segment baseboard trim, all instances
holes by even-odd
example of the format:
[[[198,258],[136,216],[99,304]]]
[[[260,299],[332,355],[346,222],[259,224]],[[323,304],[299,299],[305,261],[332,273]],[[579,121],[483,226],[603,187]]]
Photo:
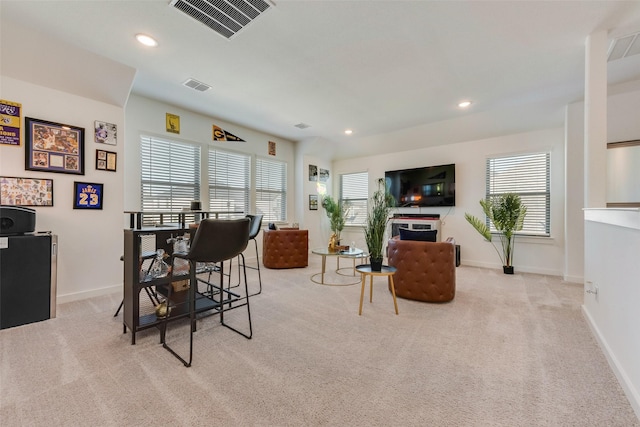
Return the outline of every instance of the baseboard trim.
[[[529,273],[563,277],[562,273],[558,271],[550,269],[532,268],[531,267],[515,265],[515,272]],[[464,260],[462,260],[461,265],[464,266],[478,267],[482,268],[493,269],[502,271],[502,267],[501,265],[483,262]]]
[[[590,328],[615,375],[631,405],[637,417],[640,419],[640,395],[630,380],[628,376],[597,327],[597,326],[583,304],[582,311],[584,316]]]
[[[107,295],[113,293],[118,292],[122,293],[123,288],[123,284],[118,284],[112,286],[84,291],[60,295],[57,295],[57,304],[59,304],[76,301],[98,296]]]
[[[584,277],[582,276],[575,276],[565,275],[563,278],[564,281],[572,283],[578,283],[583,284],[584,282]]]

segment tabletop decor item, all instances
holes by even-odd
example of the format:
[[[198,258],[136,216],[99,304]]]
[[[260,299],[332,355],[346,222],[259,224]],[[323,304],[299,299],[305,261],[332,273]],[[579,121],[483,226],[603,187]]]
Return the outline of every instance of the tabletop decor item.
[[[330,222],[330,226],[331,230],[335,236],[335,245],[340,245],[340,234],[344,227],[346,215],[349,209],[349,204],[340,200],[336,200],[326,194],[322,199],[321,205],[325,210]]]
[[[25,169],[29,170],[84,175],[84,128],[73,126],[27,117],[25,117]]]
[[[502,253],[492,241],[492,234],[488,225],[475,216],[465,213],[465,218],[486,240],[490,242],[498,254],[503,264],[503,270],[504,274],[513,274],[514,270],[512,264],[515,241],[515,232],[522,230],[525,216],[527,211],[527,207],[523,205],[519,196],[514,193],[504,193],[506,194],[496,195],[479,201],[486,216],[493,225],[500,237]]]
[[[365,226],[364,227],[365,239],[370,255],[371,271],[381,271],[383,258],[384,237],[391,212],[395,204],[394,198],[389,192],[385,182],[383,178],[378,178],[378,188],[369,201],[369,209]]]

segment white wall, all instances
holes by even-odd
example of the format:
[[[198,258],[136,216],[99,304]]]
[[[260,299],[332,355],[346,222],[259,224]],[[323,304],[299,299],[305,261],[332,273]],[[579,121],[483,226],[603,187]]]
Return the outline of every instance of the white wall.
[[[631,202],[640,203],[640,146],[635,147],[615,148],[607,150],[607,202],[627,203]],[[609,125],[607,142],[619,142],[640,139],[640,91],[634,91],[609,97],[609,108],[608,121]]]
[[[640,330],[637,326],[640,320],[638,309],[640,302],[640,288],[637,281],[640,276],[640,264],[637,257],[640,252],[640,211],[636,209],[630,210],[597,209],[585,211],[585,230],[587,234],[585,253],[585,291],[594,292],[597,288],[597,294],[585,292],[584,313],[628,398],[636,413],[640,416],[640,338]]]
[[[59,237],[57,289],[58,303],[105,293],[122,286],[122,263],[119,259],[122,253],[123,169],[123,158],[125,142],[124,127],[124,114],[122,108],[74,95],[3,76],[0,98],[23,104],[23,117],[31,117],[85,128],[85,175],[76,175],[30,171],[25,171],[25,156],[24,139],[21,147],[0,145],[0,174],[4,176],[28,177],[54,179],[54,207],[36,207],[36,231],[51,231]],[[73,210],[73,191],[74,181],[104,183],[103,210],[95,211]],[[117,146],[94,143],[93,122],[97,120],[116,124],[119,132]],[[118,152],[117,172],[98,171],[95,167],[96,148]]]
[[[389,170],[456,163],[456,206],[452,208],[424,208],[416,209],[404,208],[399,211],[410,213],[440,213],[442,222],[442,238],[453,236],[461,247],[462,264],[501,269],[500,259],[493,249],[464,219],[465,211],[480,217],[482,213],[479,200],[485,198],[485,162],[487,157],[549,150],[551,155],[551,238],[516,238],[514,264],[517,271],[557,275],[563,275],[564,235],[564,132],[561,128],[545,130],[420,149],[338,161],[334,163],[335,177],[342,173],[368,171],[370,194],[375,190],[377,178],[384,176],[385,170]],[[391,145],[395,144],[394,133],[386,135]],[[361,230],[353,230],[354,234]]]
[[[566,141],[566,193],[565,197],[566,235],[564,278],[569,281],[582,282],[584,267],[584,247],[585,243],[583,209],[584,201],[584,102],[577,102],[567,106],[565,127]],[[632,140],[640,138],[640,121],[637,113],[640,108],[640,91],[634,90],[619,92],[619,88],[609,88],[612,94],[608,96],[607,117],[607,138],[608,142]],[[619,161],[629,161],[624,157],[617,159],[618,154],[611,154],[617,150],[626,149],[613,149],[608,151],[607,171],[601,171],[602,179],[607,179],[607,201],[624,201],[611,198],[620,193],[630,194],[638,191],[637,181],[633,177],[634,170],[627,170],[632,174],[616,178],[611,177],[614,170],[624,171],[624,164]]]
[[[295,205],[299,206],[298,217],[302,220],[300,225],[309,230],[309,249],[327,246],[331,233],[329,222],[326,212],[321,206],[322,196],[320,189],[324,186],[326,193],[338,198],[340,194],[334,191],[334,183],[339,186],[339,180],[332,167],[331,154],[330,150],[322,150],[322,148],[332,144],[319,138],[311,138],[297,142],[297,154],[296,161],[301,172],[299,179],[301,191]],[[325,182],[321,182],[317,179],[311,182],[309,175],[309,165],[315,166],[329,171],[329,179]],[[318,210],[309,210],[309,195],[314,195],[318,197]]]
[[[295,159],[295,144],[290,141],[220,120],[202,115],[132,93],[126,105],[126,138],[128,143],[126,147],[124,206],[127,211],[140,211],[140,136],[144,135],[167,139],[201,144],[203,148],[201,173],[204,177],[207,173],[207,148],[212,147],[253,155],[252,167],[255,167],[255,157],[269,158],[286,162],[288,168],[287,223],[297,222],[295,195],[300,185]],[[214,124],[246,141],[247,142],[213,142],[212,137],[212,128]],[[166,132],[166,112],[180,116],[180,134]],[[268,141],[276,141],[276,156],[269,156],[268,151]],[[203,187],[201,191],[201,198],[205,211],[208,189]],[[251,193],[250,207],[255,206],[255,194]],[[253,251],[249,251],[246,256],[254,257]],[[261,237],[258,237],[258,244],[261,251]],[[125,218],[124,226],[128,227],[128,218]]]
[[[565,202],[565,241],[564,264],[564,279],[570,281],[581,283],[584,272],[584,223],[583,219],[584,195],[584,107],[583,103],[567,105],[565,127]]]

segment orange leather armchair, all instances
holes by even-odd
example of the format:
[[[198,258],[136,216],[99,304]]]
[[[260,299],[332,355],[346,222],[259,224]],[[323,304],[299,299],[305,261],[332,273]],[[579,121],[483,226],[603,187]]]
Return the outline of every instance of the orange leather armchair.
[[[455,258],[455,242],[451,237],[444,242],[433,242],[401,240],[396,236],[388,240],[388,261],[390,266],[396,267],[397,271],[394,275],[395,290],[398,297],[415,300],[430,302],[448,302],[454,298],[456,285]]]
[[[290,229],[285,229],[271,230],[265,229],[263,233],[263,265],[268,268],[277,269],[308,267],[308,230]]]

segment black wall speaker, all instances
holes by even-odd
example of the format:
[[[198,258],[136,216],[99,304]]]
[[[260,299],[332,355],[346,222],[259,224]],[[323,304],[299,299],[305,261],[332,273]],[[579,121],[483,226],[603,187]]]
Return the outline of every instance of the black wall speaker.
[[[0,206],[0,235],[4,236],[24,234],[33,232],[35,229],[35,224],[36,220],[35,215],[36,211],[33,209],[23,207],[11,206]]]

